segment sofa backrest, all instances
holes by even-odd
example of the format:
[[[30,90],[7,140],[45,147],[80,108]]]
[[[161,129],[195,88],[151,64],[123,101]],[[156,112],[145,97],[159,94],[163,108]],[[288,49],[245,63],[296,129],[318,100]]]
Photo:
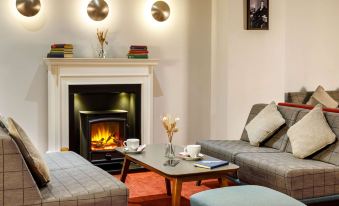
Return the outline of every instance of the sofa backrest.
[[[297,116],[300,110],[296,108],[284,107],[278,106],[278,109],[281,114],[285,120],[287,122],[277,131],[276,131],[274,135],[265,142],[264,143],[265,146],[270,147],[284,151],[287,144],[288,139],[287,132],[290,127],[294,124]]]
[[[286,124],[285,124],[274,133],[273,136],[263,143],[262,145],[280,150],[280,151],[284,151],[287,144],[288,138],[286,134],[288,128],[294,124],[295,120],[300,109],[296,108],[288,107],[278,106],[278,109],[281,114],[286,121]],[[247,120],[246,125],[264,108],[267,104],[254,104],[252,108],[249,115]],[[249,142],[249,141],[246,129],[244,128],[241,138],[241,140]]]
[[[312,159],[318,160],[329,163],[339,166],[339,114],[337,113],[335,113],[325,112],[325,116],[328,123],[333,132],[336,134],[336,142],[313,156]]]
[[[309,92],[305,91],[300,91],[302,92],[291,92],[285,93],[285,102],[293,103],[298,104],[306,104],[306,103],[312,95],[315,92],[313,91]],[[326,91],[332,98],[338,102],[339,102],[339,91]]]
[[[337,165],[339,166],[339,113],[325,112],[324,113],[327,121],[329,125],[332,130],[336,135],[337,141],[313,155],[310,158],[324,162],[332,164]],[[297,116],[296,121],[296,122],[302,119],[310,110],[302,109],[300,109],[300,111]],[[292,150],[290,142],[288,141],[285,151],[292,154]]]
[[[0,127],[0,197],[1,202],[0,205],[4,204],[5,205],[30,205],[39,204],[41,201],[41,195],[39,190],[17,146],[14,140]]]

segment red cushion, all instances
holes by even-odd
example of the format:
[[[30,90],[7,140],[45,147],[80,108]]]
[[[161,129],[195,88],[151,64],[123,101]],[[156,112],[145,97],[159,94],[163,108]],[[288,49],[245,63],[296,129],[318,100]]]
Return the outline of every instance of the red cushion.
[[[311,105],[301,104],[297,104],[284,102],[282,103],[278,103],[279,106],[283,106],[292,107],[306,109],[311,110],[315,107]],[[339,108],[323,108],[323,111],[335,113],[339,113]]]

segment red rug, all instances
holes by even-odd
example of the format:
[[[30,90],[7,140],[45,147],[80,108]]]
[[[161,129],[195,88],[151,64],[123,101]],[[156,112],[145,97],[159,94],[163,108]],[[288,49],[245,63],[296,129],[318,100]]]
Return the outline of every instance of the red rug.
[[[129,198],[129,206],[171,206],[171,197],[167,196],[166,193],[165,181],[164,178],[152,172],[142,172],[140,173],[136,173],[128,174],[126,184],[130,191]],[[181,206],[190,206],[189,201],[189,197],[195,193],[210,189],[219,187],[218,180],[204,180],[201,186],[196,186],[194,182],[187,182],[183,184],[182,191]],[[120,179],[120,175],[114,176]]]

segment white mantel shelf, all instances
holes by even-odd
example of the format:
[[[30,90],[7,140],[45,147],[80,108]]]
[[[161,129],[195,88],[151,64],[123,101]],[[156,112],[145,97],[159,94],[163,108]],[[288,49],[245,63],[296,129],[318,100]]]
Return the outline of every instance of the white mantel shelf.
[[[74,85],[84,85],[125,84],[141,84],[141,141],[145,144],[153,144],[153,76],[155,67],[159,64],[157,59],[138,59],[116,58],[45,58],[44,61],[48,68],[48,152],[59,151],[63,147],[69,147],[69,86]]]
[[[44,58],[44,62],[49,66],[53,66],[56,65],[60,66],[73,65],[78,65],[91,66],[100,64],[101,65],[106,65],[111,66],[109,65],[122,66],[128,66],[132,65],[139,66],[154,66],[158,65],[159,60],[155,59],[138,59],[118,58]]]

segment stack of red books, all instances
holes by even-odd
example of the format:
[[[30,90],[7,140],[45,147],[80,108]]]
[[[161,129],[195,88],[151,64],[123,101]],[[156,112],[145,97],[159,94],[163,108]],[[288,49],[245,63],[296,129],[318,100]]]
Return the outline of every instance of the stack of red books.
[[[135,59],[148,59],[148,52],[149,54],[147,47],[148,46],[140,45],[131,45],[130,48],[129,52],[127,56],[128,58]]]

